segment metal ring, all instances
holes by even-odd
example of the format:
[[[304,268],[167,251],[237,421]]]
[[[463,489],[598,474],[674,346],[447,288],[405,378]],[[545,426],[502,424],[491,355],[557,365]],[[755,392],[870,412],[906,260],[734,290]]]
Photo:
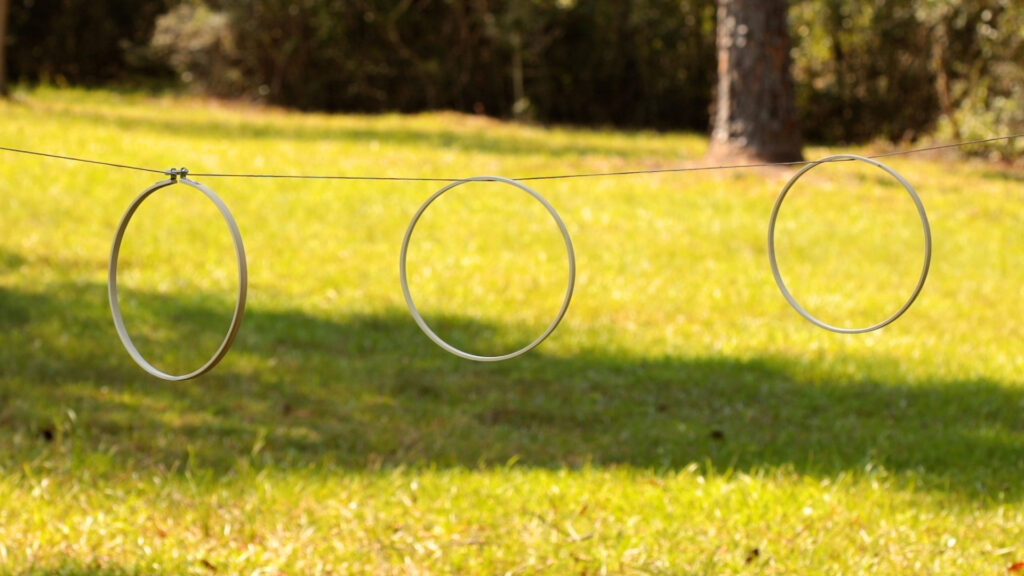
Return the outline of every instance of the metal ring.
[[[563,318],[569,306],[574,288],[576,271],[575,256],[570,236],[564,223],[552,205],[533,189],[515,180],[496,176],[477,176],[455,181],[441,188],[423,203],[413,217],[407,229],[401,246],[400,265],[401,286],[409,309],[416,323],[425,334],[440,347],[452,354],[465,359],[483,362],[495,362],[510,359],[526,353],[544,341],[555,329]],[[446,192],[462,184],[479,181],[493,181],[505,183],[516,187],[528,193],[543,205],[555,221],[562,235],[568,255],[569,274],[568,283],[561,307],[553,321],[539,337],[524,347],[511,353],[495,356],[484,356],[468,353],[449,344],[437,335],[427,324],[415,305],[408,285],[406,261],[410,239],[417,223],[427,208],[438,198]]]
[[[123,216],[114,238],[109,265],[108,280],[108,294],[115,327],[123,345],[134,361],[149,374],[168,381],[180,381],[194,378],[211,370],[227,353],[239,329],[244,312],[247,292],[247,272],[246,259],[241,234],[237,224],[227,206],[212,190],[197,182],[184,178],[178,180],[173,178],[155,183],[140,194],[130,205]],[[134,345],[126,329],[118,300],[117,283],[117,268],[120,249],[125,232],[132,217],[144,200],[157,191],[178,181],[200,191],[215,204],[226,222],[233,238],[235,250],[237,256],[239,285],[236,306],[227,334],[212,358],[195,371],[181,375],[168,374],[156,368],[145,359]]]
[[[806,165],[789,180],[778,197],[772,210],[768,230],[768,251],[772,273],[777,284],[783,295],[792,307],[807,320],[820,327],[837,333],[850,334],[865,333],[882,328],[893,322],[909,309],[920,293],[928,276],[932,250],[932,243],[930,227],[925,209],[920,198],[909,182],[898,173],[884,164],[873,159],[851,154],[840,154],[826,157]],[[886,319],[876,324],[863,328],[845,328],[833,326],[820,320],[805,310],[795,299],[786,286],[781,276],[776,258],[774,234],[778,213],[787,194],[796,181],[807,172],[822,163],[848,160],[862,161],[882,169],[896,179],[908,192],[916,207],[921,220],[925,239],[924,261],[919,280],[911,295],[897,311]]]

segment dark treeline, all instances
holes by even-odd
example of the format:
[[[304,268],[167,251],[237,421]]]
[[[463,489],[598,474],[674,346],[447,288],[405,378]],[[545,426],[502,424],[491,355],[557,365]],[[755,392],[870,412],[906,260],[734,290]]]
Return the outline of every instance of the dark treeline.
[[[83,84],[120,83],[142,79],[176,79],[197,91],[217,96],[250,99],[304,109],[377,112],[451,109],[549,122],[707,130],[716,71],[714,3],[704,0],[206,0],[12,0],[8,46],[9,74],[14,81]],[[860,141],[872,138],[911,139],[939,128],[958,138],[1023,128],[1024,120],[1024,8],[1018,0],[875,0],[792,0],[790,18],[798,106],[806,138],[823,142]]]

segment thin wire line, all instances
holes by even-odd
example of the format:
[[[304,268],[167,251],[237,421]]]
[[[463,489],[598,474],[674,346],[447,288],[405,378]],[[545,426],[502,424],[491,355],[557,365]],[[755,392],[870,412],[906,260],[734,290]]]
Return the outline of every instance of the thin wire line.
[[[1010,140],[1024,136],[1024,132],[1012,135],[988,138],[949,144],[932,146],[923,148],[891,152],[873,155],[868,157],[874,159],[921,152],[960,147],[977,144],[1006,140]]]
[[[277,174],[252,174],[230,173],[199,173],[189,172],[189,177],[211,177],[234,178],[279,179],[303,179],[328,180],[385,181],[426,182],[457,182],[462,178],[404,177],[368,176],[322,175],[299,175]]]
[[[801,166],[813,163],[815,161],[793,161],[789,162],[757,163],[685,167],[554,175],[532,176],[514,179],[520,181],[566,179],[597,177],[605,177],[663,173],[673,173],[792,166]],[[286,179],[302,179],[368,181],[437,182],[457,182],[462,178],[363,176],[329,175],[248,174],[238,173],[199,173],[193,172],[188,175],[194,177]],[[925,152],[1014,139],[1024,137],[1024,133],[1010,135],[883,153],[867,156],[874,159]],[[170,171],[135,166],[0,146],[0,150],[18,153],[147,172],[171,175]]]
[[[619,176],[645,174],[668,173],[738,169],[784,166],[806,165],[812,161],[791,161],[789,162],[764,163],[706,166],[654,169],[596,173],[587,173],[560,175],[536,176],[520,178],[515,179],[521,181],[562,179],[596,177]]]
[[[557,175],[533,176],[512,179],[520,181],[562,179],[592,177],[615,176],[646,174],[669,172],[680,172],[714,170],[796,165],[806,165],[810,161],[794,161],[790,162],[731,165],[708,167],[692,167],[657,169],[610,172]],[[194,173],[190,172],[190,176],[195,177],[255,178],[270,178],[356,180],[365,180],[447,182],[455,182],[463,180],[462,178],[396,177],[364,176],[306,175],[250,174],[222,173]]]
[[[543,180],[577,178],[600,176],[616,176],[625,175],[703,171],[789,166],[801,166],[813,163],[816,161],[792,161],[788,162],[762,163],[688,167],[596,173],[587,173],[563,175],[537,176],[516,179],[521,181],[526,180]],[[949,144],[932,146],[866,156],[873,159],[945,149],[1024,137],[1024,133],[1012,135],[967,141]]]
[[[0,146],[0,150],[57,159],[86,163],[133,170],[155,173],[166,174],[166,171],[109,162],[81,158],[40,152],[25,150]]]

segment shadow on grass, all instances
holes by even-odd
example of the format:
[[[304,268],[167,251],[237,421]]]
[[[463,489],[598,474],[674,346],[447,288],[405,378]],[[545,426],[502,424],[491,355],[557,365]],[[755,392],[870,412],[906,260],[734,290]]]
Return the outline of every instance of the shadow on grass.
[[[294,311],[250,310],[231,354],[213,373],[183,384],[158,381],[140,371],[121,348],[109,320],[104,285],[89,284],[32,293],[0,288],[0,438],[0,462],[68,457],[113,470],[193,467],[219,473],[240,465],[292,468],[327,465],[356,469],[401,465],[454,466],[501,466],[512,460],[533,467],[628,466],[672,470],[690,465],[747,471],[784,467],[815,476],[882,467],[894,473],[911,472],[919,484],[981,498],[1003,491],[1008,499],[1024,497],[1018,481],[1024,466],[1024,393],[1013,384],[984,381],[878,382],[830,374],[828,366],[784,357],[742,360],[725,357],[638,359],[591,349],[565,358],[546,355],[542,348],[517,361],[483,365],[459,360],[434,347],[403,312],[329,319]],[[202,329],[223,330],[213,311],[200,300],[149,296],[152,318],[183,318]],[[471,334],[502,329],[459,318],[447,318],[448,327]]]
[[[0,250],[0,273],[4,273],[16,271],[22,267],[26,262],[25,258],[15,253],[2,250]]]

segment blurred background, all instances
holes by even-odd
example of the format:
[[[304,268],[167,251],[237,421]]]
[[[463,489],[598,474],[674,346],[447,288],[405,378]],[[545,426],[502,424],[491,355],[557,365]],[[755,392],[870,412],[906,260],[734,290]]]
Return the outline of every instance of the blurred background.
[[[5,44],[8,82],[187,90],[214,97],[240,99],[306,110],[369,112],[446,109],[547,123],[702,131],[709,131],[716,81],[716,5],[705,0],[215,0],[0,0],[9,10]],[[1020,132],[1024,126],[1024,4],[1019,0],[791,0],[787,8],[796,109],[804,140],[813,143],[857,143],[879,139],[903,143],[932,135],[948,139],[971,139]],[[1014,149],[1004,143],[979,152],[1008,159]]]

